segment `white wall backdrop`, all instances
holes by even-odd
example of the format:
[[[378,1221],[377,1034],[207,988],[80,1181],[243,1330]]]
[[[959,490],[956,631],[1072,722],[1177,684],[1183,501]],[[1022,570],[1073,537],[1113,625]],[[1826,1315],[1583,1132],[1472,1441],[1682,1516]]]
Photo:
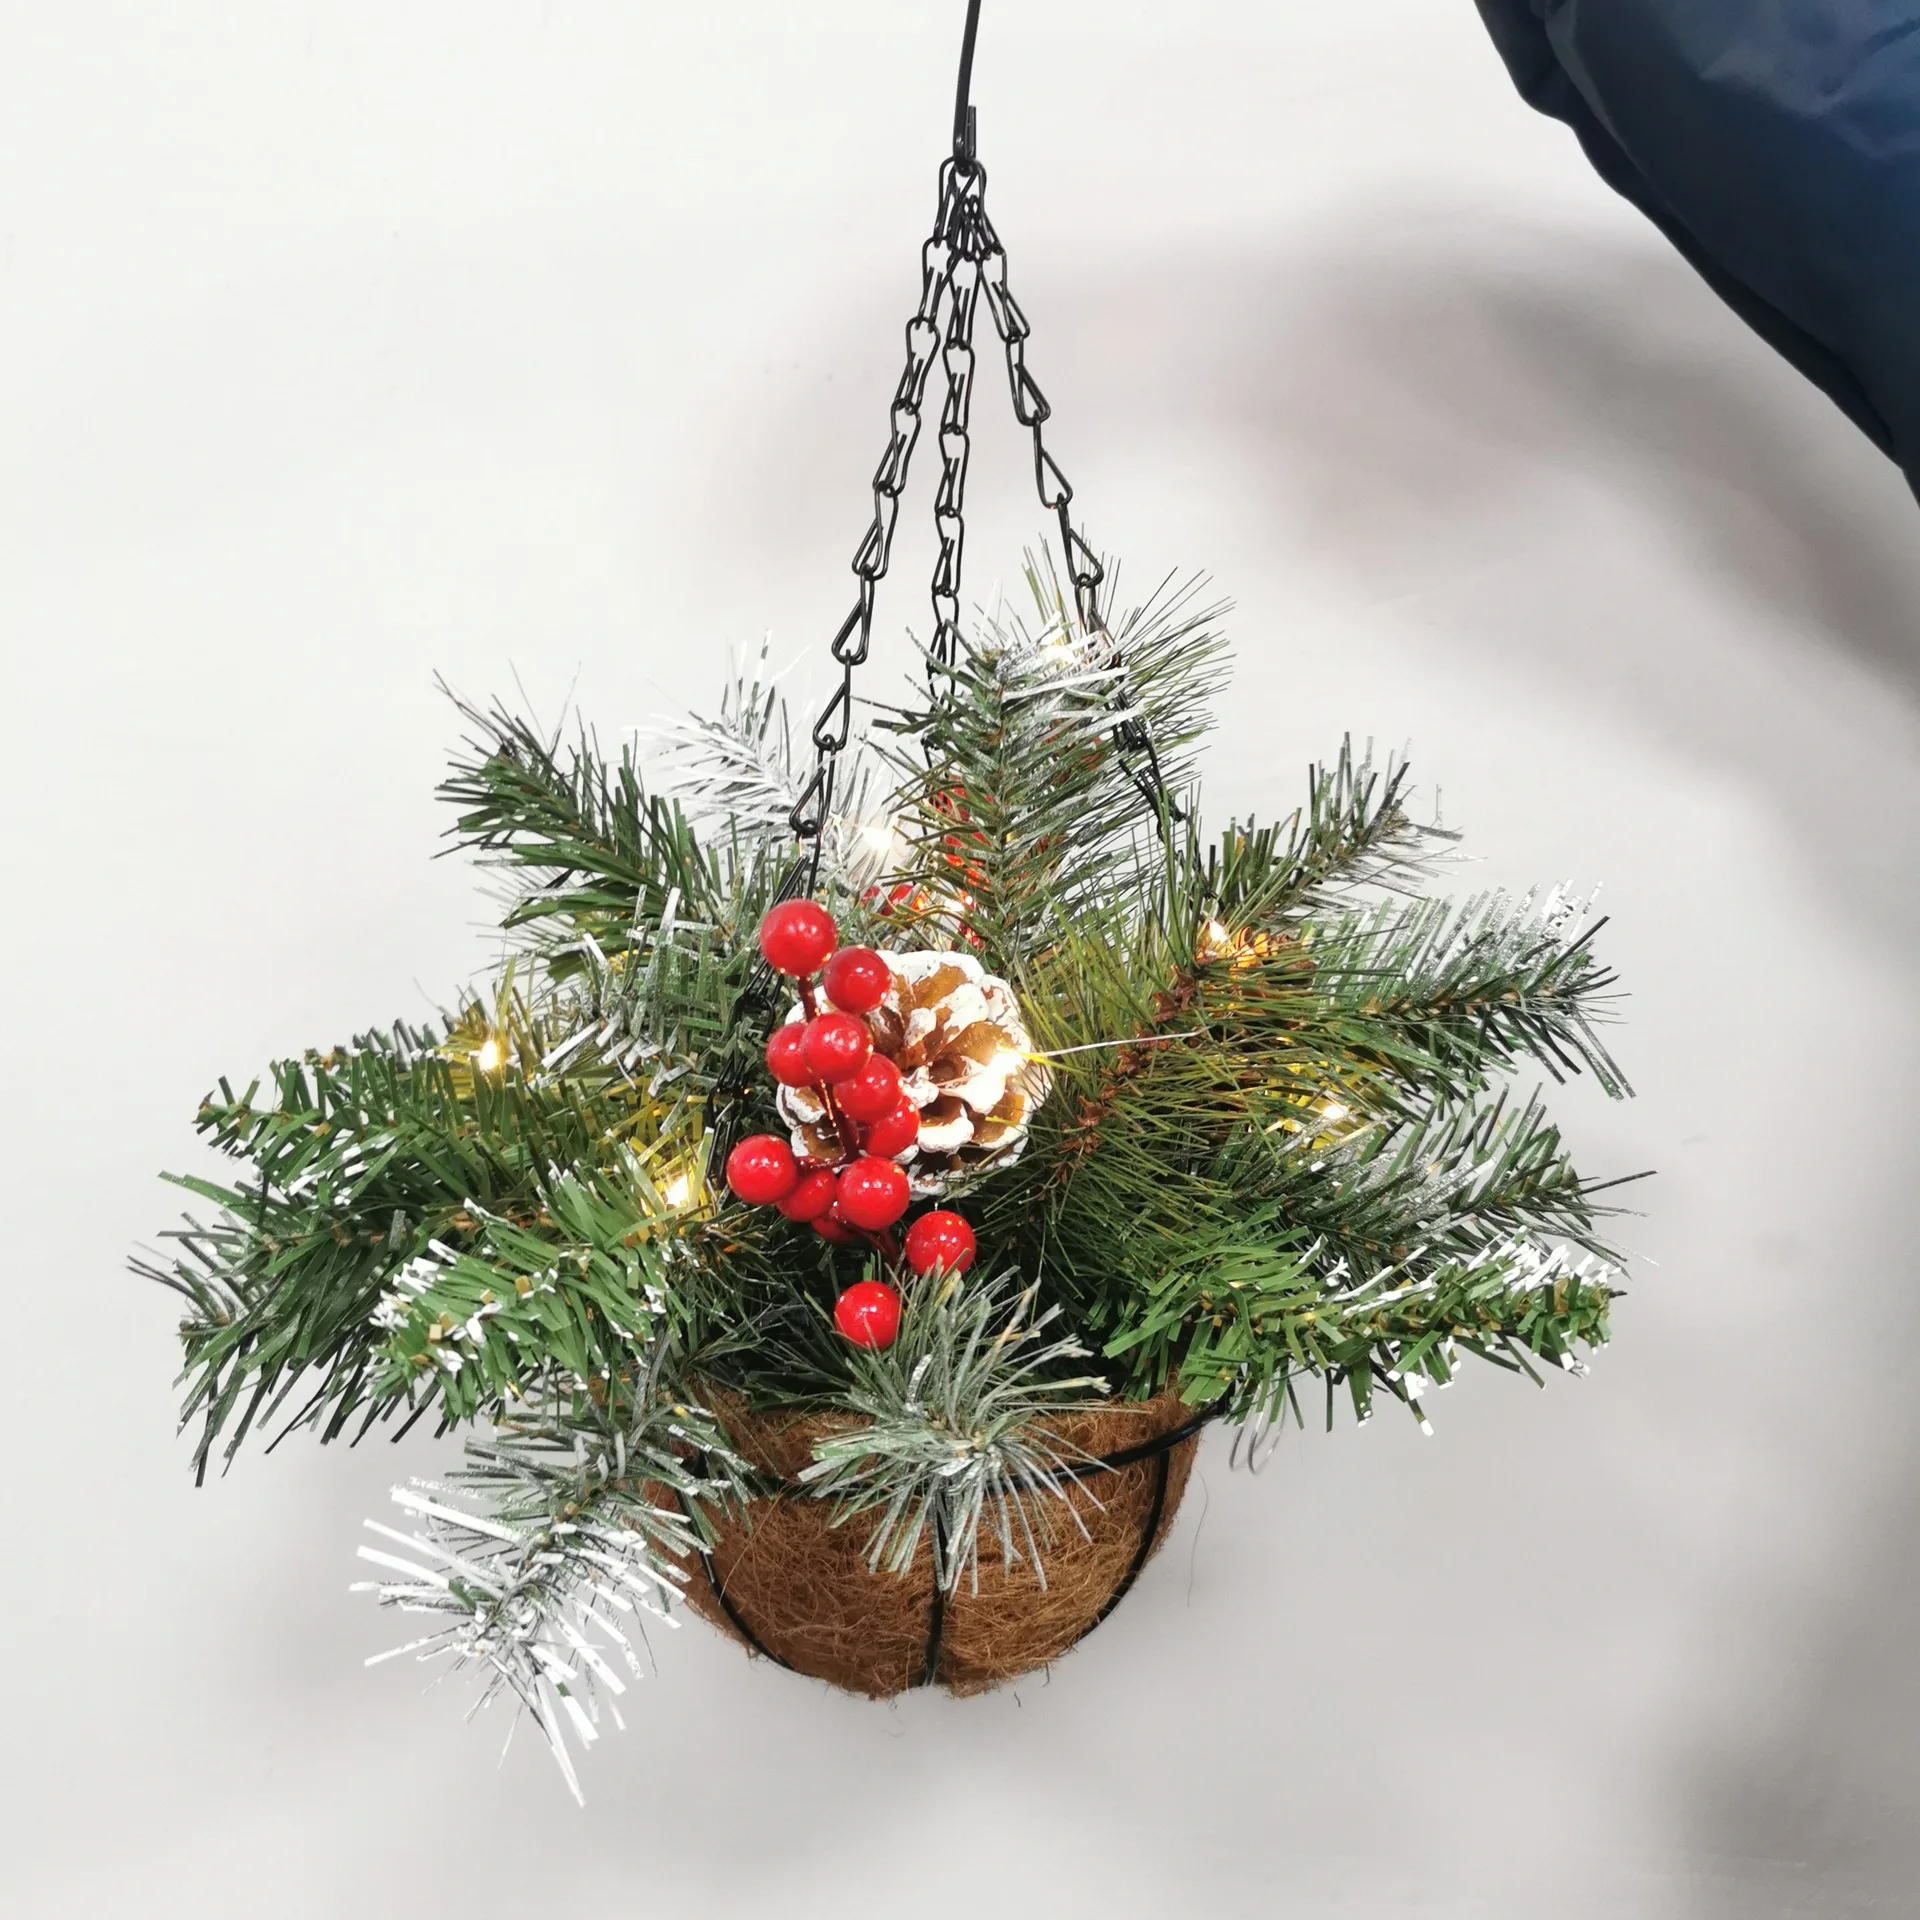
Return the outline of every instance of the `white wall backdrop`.
[[[0,639],[4,644],[6,1498],[0,1884],[20,1917],[555,1913],[1171,1915],[1724,1920],[1906,1911],[1916,1874],[1914,1273],[1920,521],[1899,476],[1733,321],[1509,88],[1466,0],[1282,6],[1250,0],[989,0],[977,76],[983,149],[1064,465],[1133,579],[1199,567],[1237,604],[1238,680],[1209,763],[1212,809],[1279,811],[1344,730],[1411,747],[1493,881],[1599,881],[1633,1002],[1619,1045],[1640,1099],[1566,1103],[1596,1169],[1660,1169],[1627,1233],[1644,1258],[1595,1376],[1538,1392],[1489,1372],[1438,1401],[1434,1440],[1395,1419],[1293,1440],[1253,1479],[1211,1442],[1177,1536],[1121,1612],[1048,1680],[982,1700],[865,1705],[748,1661],[696,1625],[674,1636],[575,1810],[542,1754],[401,1667],[361,1670],[397,1624],[346,1593],[360,1521],[434,1446],[284,1447],[196,1493],[173,1424],[173,1306],[122,1266],[177,1210],[155,1170],[200,1165],[190,1117],[213,1078],[443,1001],[485,956],[471,875],[437,863],[433,785],[456,726],[432,679],[584,708],[615,733],[712,692],[730,646],[818,659],[842,608],[945,132],[960,0],[142,5],[0,5]],[[997,388],[983,383],[970,587],[984,598],[1041,529]],[[924,489],[886,619],[923,625]]]

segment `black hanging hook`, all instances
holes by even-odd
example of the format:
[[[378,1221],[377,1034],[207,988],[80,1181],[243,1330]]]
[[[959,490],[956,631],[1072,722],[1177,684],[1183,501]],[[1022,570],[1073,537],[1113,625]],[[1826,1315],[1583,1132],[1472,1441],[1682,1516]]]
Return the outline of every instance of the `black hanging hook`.
[[[963,172],[972,170],[976,157],[976,123],[974,110],[970,102],[971,76],[982,0],[969,0],[958,77],[953,137],[953,156],[956,164]]]

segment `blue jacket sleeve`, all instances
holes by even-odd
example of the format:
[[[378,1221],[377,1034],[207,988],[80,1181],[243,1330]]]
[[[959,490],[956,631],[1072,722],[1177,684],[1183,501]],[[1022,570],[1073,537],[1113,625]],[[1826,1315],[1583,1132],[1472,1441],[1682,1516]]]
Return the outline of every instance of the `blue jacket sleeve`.
[[[1716,291],[1902,466],[1920,493],[1920,0],[1477,0],[1482,16],[1524,99],[1570,126],[1601,176],[1657,223]]]

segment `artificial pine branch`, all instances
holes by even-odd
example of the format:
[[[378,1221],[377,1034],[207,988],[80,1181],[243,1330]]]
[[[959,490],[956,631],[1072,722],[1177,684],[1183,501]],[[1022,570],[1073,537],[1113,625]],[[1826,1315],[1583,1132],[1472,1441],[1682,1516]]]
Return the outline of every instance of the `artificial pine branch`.
[[[660,734],[668,777],[699,831],[722,838],[757,835],[773,844],[780,858],[789,857],[792,812],[802,797],[812,770],[796,757],[796,730],[764,643],[750,665],[738,661],[723,691],[718,714],[693,713]],[[836,767],[834,812],[823,827],[823,869],[865,883],[878,876],[890,841],[890,822],[874,810],[872,769],[857,738],[840,757]]]
[[[375,1392],[413,1393],[417,1374],[433,1382],[447,1418],[462,1421],[521,1400],[548,1382],[585,1398],[603,1398],[668,1313],[676,1264],[694,1259],[702,1233],[686,1189],[676,1198],[662,1193],[640,1155],[623,1150],[612,1168],[563,1173],[546,1186],[537,1215],[522,1221],[470,1207],[458,1217],[464,1244],[438,1242],[396,1274],[370,1319],[389,1335],[379,1353]]]
[[[1413,1406],[1428,1383],[1450,1385],[1460,1351],[1533,1375],[1532,1357],[1570,1371],[1583,1370],[1576,1349],[1605,1345],[1613,1269],[1519,1232],[1468,1259],[1443,1261],[1423,1272],[1393,1265],[1356,1272],[1340,1263],[1317,1273],[1311,1247],[1294,1256],[1270,1245],[1221,1243],[1199,1250],[1200,1258],[1169,1268],[1148,1290],[1130,1326],[1107,1344],[1111,1357],[1133,1357],[1139,1379],[1157,1379],[1172,1371],[1185,1397],[1195,1404],[1221,1403],[1229,1418],[1273,1420],[1299,1411],[1295,1388],[1300,1375],[1321,1377],[1328,1390],[1329,1421],[1334,1388],[1346,1387],[1358,1418],[1368,1418],[1376,1389]]]
[[[1456,905],[1445,901],[1385,902],[1369,913],[1315,928],[1306,952],[1314,968],[1312,1031],[1344,1053],[1378,1068],[1430,1100],[1465,1097],[1523,1059],[1540,1063],[1556,1078],[1588,1070],[1614,1098],[1630,1091],[1595,1028],[1606,1015],[1616,976],[1597,962],[1591,943],[1601,923],[1582,926],[1582,907],[1557,895],[1516,898],[1495,894]]]
[[[976,1589],[982,1531],[997,1545],[1003,1565],[1030,1563],[1045,1586],[1043,1551],[1061,1517],[1078,1518],[1064,1498],[1068,1476],[1089,1458],[1049,1432],[1047,1417],[1097,1404],[1107,1385],[1097,1374],[1068,1372],[1088,1351],[1059,1328],[1060,1308],[1037,1306],[1037,1289],[1008,1276],[941,1276],[910,1291],[898,1338],[884,1353],[854,1353],[845,1405],[868,1418],[861,1427],[822,1438],[801,1477],[818,1495],[835,1501],[844,1522],[871,1514],[870,1565],[901,1575],[912,1567],[923,1538],[930,1542],[935,1580],[949,1590],[967,1577]]]
[[[1116,711],[1140,718],[1154,734],[1169,782],[1182,780],[1221,648],[1208,629],[1217,608],[1193,609],[1191,592],[1164,592],[1117,622],[1114,642],[1076,632],[1061,606],[1057,586],[1029,572],[1042,623],[1036,630],[1006,615],[934,681],[938,697],[922,710],[896,712],[887,724],[903,743],[885,756],[902,780],[894,801],[904,853],[892,883],[923,923],[966,941],[992,970],[1023,988],[1057,933],[1153,867],[1159,824],[1114,747]]]
[[[1232,925],[1273,928],[1351,903],[1353,895],[1375,889],[1408,894],[1430,877],[1434,864],[1460,836],[1433,824],[1417,823],[1409,810],[1410,766],[1398,758],[1376,770],[1369,756],[1356,757],[1349,739],[1331,767],[1310,767],[1307,804],[1278,825],[1234,825],[1206,855],[1206,896],[1216,916]]]
[[[576,1799],[582,1798],[568,1746],[569,1733],[584,1747],[596,1740],[602,1698],[610,1706],[642,1672],[646,1616],[671,1626],[670,1603],[685,1575],[682,1562],[705,1545],[704,1512],[742,1498],[746,1468],[706,1410],[672,1398],[672,1371],[657,1368],[643,1391],[584,1420],[565,1403],[534,1406],[473,1443],[447,1486],[418,1482],[394,1490],[394,1500],[414,1523],[411,1534],[368,1520],[383,1546],[361,1546],[360,1555],[384,1575],[358,1585],[386,1605],[436,1622],[425,1633],[367,1663],[408,1655],[482,1669],[481,1706],[503,1691],[514,1697],[543,1733]]]
[[[1248,1186],[1272,1198],[1299,1231],[1329,1240],[1342,1258],[1358,1266],[1402,1262],[1413,1257],[1471,1257],[1518,1231],[1564,1240],[1599,1257],[1612,1257],[1595,1232],[1602,1210],[1594,1200],[1595,1188],[1578,1174],[1556,1128],[1537,1097],[1515,1107],[1502,1098],[1480,1107],[1455,1110],[1410,1125],[1345,1123],[1326,1133],[1297,1135],[1270,1157],[1265,1173],[1246,1168]]]
[[[456,699],[455,706],[473,730],[438,793],[460,811],[448,838],[517,877],[521,889],[502,920],[506,929],[559,930],[560,941],[590,933],[607,953],[622,951],[631,927],[686,918],[718,922],[731,902],[732,865],[757,853],[710,840],[704,847],[678,802],[647,791],[630,747],[610,764],[585,728],[563,749],[561,733],[545,733],[499,704],[484,708]]]
[[[556,1363],[584,1375],[602,1371],[623,1353],[615,1308],[590,1259],[576,1275],[561,1257],[582,1258],[562,1223],[587,1217],[586,1196],[596,1183],[613,1189],[591,1218],[611,1247],[677,1216],[655,1185],[701,1181],[699,1112],[671,1087],[653,1092],[610,1076],[565,1078],[541,1069],[549,1033],[512,993],[433,1030],[401,1028],[275,1066],[270,1105],[256,1087],[236,1099],[227,1083],[201,1107],[200,1128],[225,1155],[251,1163],[246,1181],[233,1187],[189,1177],[178,1182],[222,1210],[211,1226],[188,1225],[166,1274],[195,1306],[182,1331],[191,1384],[183,1417],[201,1420],[197,1465],[229,1428],[228,1457],[263,1413],[273,1414],[303,1382],[311,1389],[293,1421],[337,1438],[352,1417],[439,1405],[450,1418],[468,1418],[521,1381],[526,1366]],[[480,1344],[489,1364],[469,1367],[462,1335],[476,1313],[483,1328],[505,1316]],[[517,1325],[522,1281],[543,1327],[536,1338]],[[502,1349],[509,1331],[520,1333],[524,1359]]]
[[[695,820],[728,831],[742,830],[782,837],[790,835],[789,818],[805,787],[809,772],[796,760],[794,729],[764,642],[750,669],[738,661],[725,686],[717,715],[692,713],[663,730],[660,739],[668,773]]]

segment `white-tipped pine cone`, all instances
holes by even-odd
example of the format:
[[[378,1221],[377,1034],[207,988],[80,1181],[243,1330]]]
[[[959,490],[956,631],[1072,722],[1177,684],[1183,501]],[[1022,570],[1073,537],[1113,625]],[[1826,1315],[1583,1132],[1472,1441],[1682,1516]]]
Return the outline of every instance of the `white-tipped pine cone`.
[[[897,1065],[922,1122],[917,1144],[899,1156],[915,1196],[930,1197],[993,1167],[1011,1165],[1025,1148],[1030,1121],[1050,1089],[1050,1074],[1030,1057],[1031,1043],[1011,988],[965,952],[923,951],[885,954],[892,977],[885,1000],[867,1019],[875,1050]],[[840,1157],[840,1144],[822,1100],[812,1089],[781,1086],[777,1100],[796,1153],[832,1163]],[[805,1017],[797,1005],[788,1019]]]

